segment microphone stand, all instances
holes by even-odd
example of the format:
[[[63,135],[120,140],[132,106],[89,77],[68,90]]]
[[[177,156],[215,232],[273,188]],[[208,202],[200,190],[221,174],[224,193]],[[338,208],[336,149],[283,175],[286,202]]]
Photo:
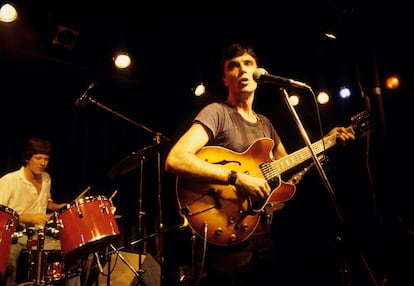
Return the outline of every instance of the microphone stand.
[[[138,123],[127,117],[113,110],[101,103],[97,101],[88,95],[87,101],[127,121],[132,124],[141,128],[154,135],[154,140],[157,144],[161,144],[163,141],[167,142],[171,140],[160,132],[156,132],[142,124]],[[157,151],[157,198],[158,202],[159,218],[159,233],[163,233],[163,227],[161,199],[161,156],[160,151]],[[142,210],[142,170],[143,160],[141,160],[141,178],[140,182],[139,205],[138,213],[139,221],[139,232],[141,232],[141,224],[142,222],[141,217],[144,212]],[[162,265],[164,259],[163,254],[163,242],[160,238],[157,245],[158,249],[158,255],[159,261]],[[139,257],[139,263],[141,263],[141,257]]]
[[[142,243],[151,238],[153,238],[162,234],[165,233],[169,232],[173,230],[183,228],[187,226],[187,224],[185,221],[184,223],[171,226],[162,230],[149,235],[140,239],[134,241],[129,244],[129,246],[131,246]],[[107,256],[122,250],[126,248],[126,246],[123,246],[116,248],[112,245],[111,246],[113,250],[112,251],[108,251],[105,255]]]
[[[165,140],[166,141],[170,141],[170,139],[161,133],[153,131],[153,130],[141,124],[136,122],[129,118],[117,112],[102,104],[95,100],[90,96],[88,96],[87,100],[89,101],[88,102],[92,103],[105,110],[127,121],[132,124],[141,128],[152,134],[154,134],[156,139],[157,143],[160,143],[161,139]]]
[[[290,101],[288,92],[284,88],[280,88],[281,93],[284,95],[284,100],[297,126],[299,131],[311,154],[315,165],[324,184],[329,194],[339,218],[342,225],[346,222],[346,217],[342,209],[339,204],[333,189],[319,160],[318,159],[317,155],[312,148],[312,144],[298,115],[296,111]],[[360,253],[360,257],[372,283],[376,286],[378,285],[374,276],[364,256]],[[348,271],[346,262],[341,263],[341,270],[349,273]],[[337,242],[343,242],[343,238],[341,235],[337,235]]]

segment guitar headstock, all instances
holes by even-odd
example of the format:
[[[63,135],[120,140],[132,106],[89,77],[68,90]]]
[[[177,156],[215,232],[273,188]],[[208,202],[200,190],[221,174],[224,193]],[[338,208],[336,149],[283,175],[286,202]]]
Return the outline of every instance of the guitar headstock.
[[[351,117],[351,125],[356,137],[363,137],[374,130],[373,128],[375,124],[372,116],[370,112],[369,112],[365,110],[361,112],[360,112],[355,115]]]

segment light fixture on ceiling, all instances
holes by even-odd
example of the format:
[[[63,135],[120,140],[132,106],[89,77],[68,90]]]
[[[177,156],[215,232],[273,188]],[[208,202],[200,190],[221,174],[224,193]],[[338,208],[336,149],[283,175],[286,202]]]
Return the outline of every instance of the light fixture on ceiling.
[[[119,69],[124,70],[128,68],[131,64],[131,59],[128,53],[122,52],[124,53],[119,53],[113,58],[115,66]]]
[[[68,49],[73,49],[75,45],[76,41],[80,34],[79,32],[61,25],[59,25],[58,28],[57,32],[52,42],[55,45],[67,48]]]
[[[14,4],[9,3],[5,3],[1,5],[0,10],[0,21],[8,23],[11,22],[15,21],[17,19],[18,15],[17,11],[13,5]]]
[[[196,85],[192,90],[195,96],[201,96],[205,94],[206,92],[206,87],[204,83],[202,82],[198,83]]]

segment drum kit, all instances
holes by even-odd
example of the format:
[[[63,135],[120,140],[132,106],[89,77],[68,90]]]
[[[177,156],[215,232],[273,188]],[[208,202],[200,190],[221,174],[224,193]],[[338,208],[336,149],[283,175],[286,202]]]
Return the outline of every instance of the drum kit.
[[[89,190],[89,186],[72,202],[52,214],[50,222],[44,227],[39,229],[19,229],[19,216],[15,211],[5,206],[0,205],[0,280],[0,286],[6,273],[8,258],[11,249],[11,245],[17,241],[19,237],[28,236],[27,249],[21,254],[18,264],[18,271],[23,277],[24,282],[30,281],[28,285],[57,285],[65,282],[68,278],[90,271],[90,265],[91,257],[95,257],[97,266],[101,273],[102,267],[97,253],[105,249],[105,256],[109,260],[114,253],[126,264],[135,275],[139,285],[146,285],[141,278],[142,265],[138,265],[140,271],[138,271],[124,258],[120,252],[124,247],[117,248],[112,244],[118,239],[120,232],[116,221],[115,210],[111,199],[116,192],[108,200],[104,195],[92,196],[84,196]],[[100,103],[88,95],[87,101],[145,130],[154,135],[155,144],[131,153],[112,167],[106,175],[112,177],[122,175],[136,168],[140,168],[140,179],[138,212],[139,216],[139,239],[131,243],[131,246],[157,236],[167,231],[181,226],[174,226],[168,229],[163,229],[161,199],[161,151],[165,150],[170,139],[166,136],[128,118]],[[157,159],[158,179],[157,183],[158,195],[159,226],[157,232],[146,237],[142,237],[141,229],[142,199],[142,179],[144,163],[155,157]],[[160,239],[159,256],[162,262],[162,244]],[[108,281],[110,272],[108,268]],[[139,263],[143,262],[139,257]]]
[[[119,256],[123,255],[118,251],[124,247],[115,248],[113,244],[117,241],[120,234],[115,214],[116,209],[113,205],[111,199],[117,191],[109,198],[103,195],[93,196],[85,196],[91,187],[88,187],[72,202],[51,214],[50,221],[43,227],[36,229],[31,227],[26,228],[19,224],[19,215],[10,208],[0,205],[0,260],[0,279],[5,278],[8,259],[12,244],[17,242],[20,237],[27,237],[27,249],[23,250],[19,258],[17,270],[17,284],[32,285],[56,285],[64,283],[67,279],[85,272],[85,265],[89,264],[90,255],[95,255],[99,268],[102,268],[97,253],[103,250],[108,253],[104,256],[110,257],[115,253]],[[107,174],[111,177],[120,175],[139,167],[161,150],[161,144],[155,144],[130,154],[111,168]],[[127,265],[139,279],[140,274],[132,266]],[[134,242],[130,245],[146,240],[145,238]],[[126,260],[120,257],[123,262],[129,264]]]
[[[19,258],[17,270],[17,283],[28,283],[32,285],[54,285],[60,283],[73,276],[79,275],[82,270],[83,260],[90,254],[103,249],[116,241],[120,233],[114,214],[112,204],[104,195],[83,197],[69,204],[52,214],[51,219],[45,226],[37,229],[33,227],[25,228],[19,227],[19,216],[14,210],[0,204],[0,249],[1,255],[0,268],[1,282],[5,279],[8,259],[12,244],[17,242],[20,237],[27,237],[27,249],[23,250]]]

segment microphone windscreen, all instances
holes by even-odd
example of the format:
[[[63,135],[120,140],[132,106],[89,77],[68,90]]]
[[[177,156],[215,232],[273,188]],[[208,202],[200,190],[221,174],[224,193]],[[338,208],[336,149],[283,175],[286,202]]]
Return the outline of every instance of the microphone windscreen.
[[[255,70],[253,74],[253,78],[256,80],[260,80],[260,77],[268,73],[264,68],[259,68]]]

